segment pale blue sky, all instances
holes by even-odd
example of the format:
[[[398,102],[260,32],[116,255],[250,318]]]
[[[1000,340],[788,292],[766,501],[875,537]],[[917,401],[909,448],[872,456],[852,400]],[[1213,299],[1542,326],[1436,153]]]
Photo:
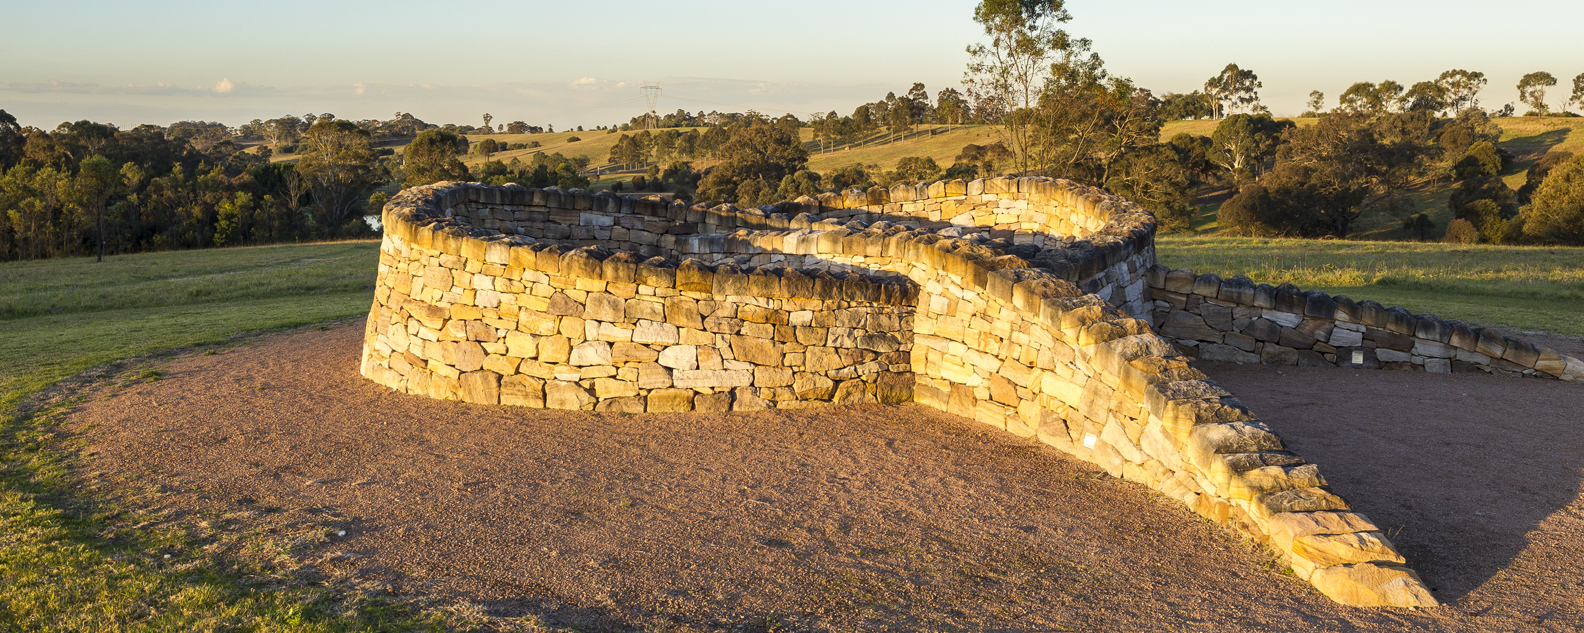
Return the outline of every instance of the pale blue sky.
[[[0,40],[0,105],[26,124],[48,127],[81,117],[128,126],[196,118],[236,124],[288,113],[332,112],[343,118],[387,118],[400,109],[432,122],[478,123],[479,114],[562,127],[620,122],[643,111],[638,84],[659,82],[661,111],[754,108],[767,113],[842,111],[922,80],[932,92],[961,81],[967,46],[979,37],[971,0],[888,3],[817,0],[792,3],[585,0],[581,2],[357,2],[280,0],[269,3],[172,1],[0,0],[7,33]],[[1454,67],[1483,71],[1491,80],[1481,100],[1489,108],[1516,100],[1516,80],[1527,71],[1546,70],[1560,78],[1552,103],[1584,69],[1584,1],[1536,0],[1518,5],[1457,0],[1341,0],[1307,3],[1231,0],[1198,2],[1073,0],[1071,32],[1091,39],[1112,70],[1160,93],[1193,90],[1231,61],[1259,73],[1264,102],[1279,114],[1297,114],[1311,89],[1323,90],[1331,103],[1352,81],[1393,79],[1408,85]]]

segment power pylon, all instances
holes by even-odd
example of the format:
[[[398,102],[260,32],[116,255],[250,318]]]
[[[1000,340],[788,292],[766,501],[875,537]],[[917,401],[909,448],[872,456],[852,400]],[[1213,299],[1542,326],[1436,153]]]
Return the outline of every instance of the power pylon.
[[[654,127],[657,123],[656,105],[661,88],[658,84],[654,85],[650,85],[645,81],[640,89],[646,101],[648,109],[646,116],[646,129]]]

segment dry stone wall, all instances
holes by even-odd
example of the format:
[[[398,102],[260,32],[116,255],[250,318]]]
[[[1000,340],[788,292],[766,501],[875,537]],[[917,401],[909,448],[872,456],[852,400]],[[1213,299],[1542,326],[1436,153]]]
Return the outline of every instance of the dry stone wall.
[[[1415,315],[1400,307],[1388,308],[1371,301],[1356,302],[1343,295],[1332,296],[1319,290],[1303,291],[1288,283],[1275,288],[1240,276],[1224,280],[1213,274],[1196,275],[1190,270],[1171,270],[1157,265],[1148,272],[1150,319],[1158,332],[1174,341],[1185,355],[1204,360],[1252,363],[1427,371],[1431,373],[1482,372],[1584,381],[1584,361],[1489,328],[1480,328],[1426,314]]]
[[[489,404],[627,411],[746,410],[908,400],[958,413],[1099,464],[1115,476],[1150,486],[1204,516],[1272,545],[1324,594],[1349,605],[1420,606],[1436,603],[1377,527],[1328,490],[1323,477],[1153,329],[1145,277],[1154,264],[1154,217],[1136,205],[1065,181],[1025,178],[931,184],[809,198],[759,209],[715,208],[579,192],[447,183],[405,191],[387,204],[378,289],[366,332],[362,374],[404,393]]]

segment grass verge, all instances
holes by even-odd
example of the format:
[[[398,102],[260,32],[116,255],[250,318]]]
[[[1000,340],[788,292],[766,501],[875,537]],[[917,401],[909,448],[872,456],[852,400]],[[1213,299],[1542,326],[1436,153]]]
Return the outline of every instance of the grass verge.
[[[157,380],[160,372],[120,360],[178,348],[223,343],[244,332],[290,327],[364,315],[370,305],[378,244],[365,242],[158,253],[113,258],[99,265],[88,258],[0,264],[0,459],[0,631],[405,631],[498,628],[500,623],[473,614],[380,598],[285,566],[217,554],[215,534],[161,514],[157,502],[124,504],[129,495],[141,494],[139,482],[125,482],[108,491],[78,474],[92,463],[61,425],[72,399],[40,404],[41,393],[63,379],[103,366],[96,381]],[[279,549],[267,536],[246,535],[254,546]]]

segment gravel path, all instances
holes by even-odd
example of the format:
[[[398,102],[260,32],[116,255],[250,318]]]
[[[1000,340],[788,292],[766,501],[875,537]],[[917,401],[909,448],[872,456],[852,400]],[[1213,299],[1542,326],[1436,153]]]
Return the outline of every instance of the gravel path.
[[[494,616],[532,615],[585,630],[1297,631],[1576,630],[1581,612],[1584,514],[1579,495],[1584,387],[1493,378],[1227,366],[1207,368],[1326,472],[1336,488],[1387,529],[1449,607],[1416,612],[1340,608],[1282,570],[1269,553],[1207,523],[1175,503],[1048,448],[917,405],[742,414],[613,415],[479,407],[390,393],[356,375],[361,326],[267,337],[213,356],[193,356],[168,362],[161,380],[101,392],[72,415],[92,453],[92,478],[151,482],[167,492],[145,501],[230,531],[312,533],[285,548],[320,571],[398,595],[480,605]]]

